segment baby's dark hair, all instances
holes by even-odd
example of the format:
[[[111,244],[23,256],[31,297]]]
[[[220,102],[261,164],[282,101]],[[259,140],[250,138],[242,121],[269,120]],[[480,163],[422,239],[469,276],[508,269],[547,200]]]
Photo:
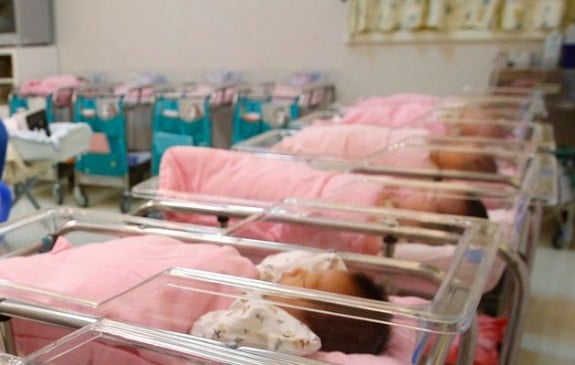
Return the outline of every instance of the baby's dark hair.
[[[379,354],[385,350],[390,337],[391,328],[386,324],[349,318],[314,312],[305,312],[302,319],[311,330],[321,339],[322,344],[321,351],[340,351],[347,354],[360,353]],[[365,274],[360,272],[350,273],[352,281],[355,285],[360,297],[370,299],[385,301],[388,299],[385,289],[380,285],[376,284],[372,279]],[[380,319],[387,321],[391,320],[391,315],[383,315]],[[361,313],[348,312],[349,314],[361,316]],[[321,309],[322,305],[314,305]]]
[[[488,212],[485,206],[482,201],[472,194],[469,197],[467,201],[468,216],[480,218],[488,219]]]

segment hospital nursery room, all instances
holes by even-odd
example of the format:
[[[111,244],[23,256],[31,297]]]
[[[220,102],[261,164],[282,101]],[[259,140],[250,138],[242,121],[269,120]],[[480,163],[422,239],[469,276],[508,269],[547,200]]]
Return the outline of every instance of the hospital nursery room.
[[[0,0],[0,365],[139,364],[308,365],[575,365],[575,244],[575,0],[169,0]]]

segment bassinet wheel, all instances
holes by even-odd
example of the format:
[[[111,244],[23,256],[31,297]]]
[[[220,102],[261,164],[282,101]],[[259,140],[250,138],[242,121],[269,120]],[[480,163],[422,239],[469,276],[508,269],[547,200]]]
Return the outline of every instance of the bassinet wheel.
[[[120,201],[120,211],[123,213],[128,213],[130,210],[131,202],[131,198],[129,193],[124,193]]]
[[[63,191],[62,186],[59,184],[57,183],[53,185],[52,190],[52,194],[57,205],[62,205],[64,200]]]
[[[88,197],[84,190],[81,187],[77,186],[75,188],[74,186],[73,194],[76,202],[78,206],[83,207],[88,207],[89,203]]]

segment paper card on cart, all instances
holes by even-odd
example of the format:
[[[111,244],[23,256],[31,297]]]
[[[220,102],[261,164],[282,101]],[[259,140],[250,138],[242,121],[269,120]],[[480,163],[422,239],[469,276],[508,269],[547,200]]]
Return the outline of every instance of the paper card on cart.
[[[46,136],[50,137],[51,133],[49,127],[46,113],[44,109],[40,109],[26,114],[26,122],[29,130],[38,130],[44,132]]]
[[[111,152],[110,147],[107,137],[105,133],[93,133],[90,140],[88,152],[93,153],[107,154]]]

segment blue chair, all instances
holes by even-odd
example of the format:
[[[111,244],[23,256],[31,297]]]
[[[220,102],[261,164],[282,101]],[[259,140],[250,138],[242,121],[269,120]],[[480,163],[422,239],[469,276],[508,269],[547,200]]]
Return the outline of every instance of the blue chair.
[[[0,181],[0,223],[7,221],[9,216],[12,203],[12,197],[10,189],[4,182]],[[7,145],[9,136],[4,123],[0,121],[0,178],[3,174],[3,171],[6,159]]]

